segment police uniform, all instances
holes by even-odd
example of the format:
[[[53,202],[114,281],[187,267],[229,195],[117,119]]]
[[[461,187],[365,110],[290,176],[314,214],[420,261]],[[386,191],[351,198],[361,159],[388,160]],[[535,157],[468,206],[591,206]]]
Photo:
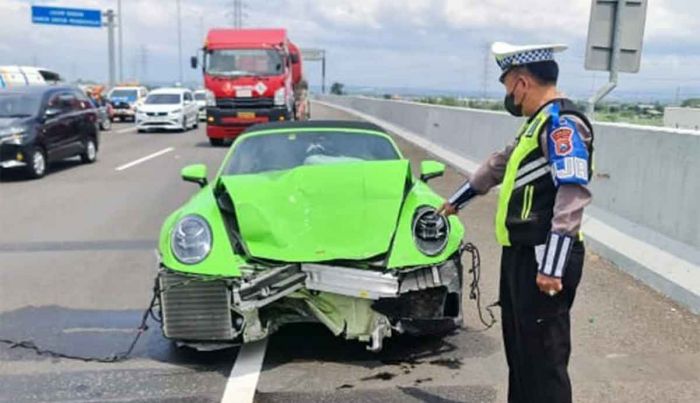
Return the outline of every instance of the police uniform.
[[[569,314],[582,273],[584,250],[580,228],[584,207],[591,202],[591,194],[587,187],[592,173],[593,132],[590,121],[567,98],[558,98],[548,102],[523,123],[514,141],[502,151],[491,155],[449,200],[454,207],[461,208],[474,196],[485,193],[494,186],[501,185],[495,225],[497,241],[503,246],[501,265],[500,299],[504,343],[509,370],[508,402],[549,403],[571,403],[571,386],[567,370],[571,347]],[[565,49],[565,45],[514,46],[497,42],[491,48],[504,75],[515,66],[554,59],[554,53]],[[553,296],[542,293],[535,282],[538,273],[562,279],[563,291]]]

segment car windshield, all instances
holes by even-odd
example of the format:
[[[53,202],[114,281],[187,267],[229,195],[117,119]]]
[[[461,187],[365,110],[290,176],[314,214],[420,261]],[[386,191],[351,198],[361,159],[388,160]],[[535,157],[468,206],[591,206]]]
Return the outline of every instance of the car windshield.
[[[149,94],[144,103],[147,104],[157,104],[161,105],[166,104],[180,104],[180,94]]]
[[[202,92],[197,92],[193,94],[195,95],[194,96],[195,100],[199,100],[203,101],[206,100],[206,94]]]
[[[279,52],[271,49],[229,49],[225,50],[215,50],[207,52],[206,63],[206,69],[207,73],[215,75],[259,75],[264,76],[281,74],[283,71],[283,61]]]
[[[129,101],[135,101],[137,98],[137,90],[133,89],[116,89],[111,92],[110,97],[110,98],[115,99],[125,99]]]
[[[40,95],[8,93],[0,93],[0,118],[25,117],[36,115],[38,112],[40,104]]]
[[[278,170],[286,170],[305,165],[317,165],[380,160],[394,160],[400,157],[391,141],[382,136],[365,133],[353,133],[340,131],[294,132],[253,136],[244,139],[236,145],[232,155],[224,170],[224,175],[250,174]]]

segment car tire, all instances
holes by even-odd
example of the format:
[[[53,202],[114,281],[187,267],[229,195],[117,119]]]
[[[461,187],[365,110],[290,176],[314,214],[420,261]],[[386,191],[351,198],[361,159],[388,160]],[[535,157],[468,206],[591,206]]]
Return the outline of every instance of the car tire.
[[[137,133],[144,133],[147,131],[144,129],[137,129]]]
[[[112,127],[112,123],[110,119],[107,119],[102,122],[99,124],[101,130],[106,131],[110,131]]]
[[[91,137],[87,137],[89,138],[85,142],[85,150],[80,155],[81,161],[86,164],[94,163],[97,159],[97,145],[95,139]]]
[[[45,151],[40,147],[33,147],[26,155],[28,156],[26,170],[29,177],[33,179],[37,179],[41,178],[45,176],[48,165]]]
[[[189,127],[188,128],[188,123],[186,117],[183,117],[182,120],[181,124],[181,128],[178,130],[183,133],[187,131]]]
[[[222,139],[213,138],[209,138],[210,144],[215,147],[221,146],[224,144],[224,140]]]
[[[199,125],[199,120],[197,116],[194,120],[193,130],[194,129],[198,129]]]

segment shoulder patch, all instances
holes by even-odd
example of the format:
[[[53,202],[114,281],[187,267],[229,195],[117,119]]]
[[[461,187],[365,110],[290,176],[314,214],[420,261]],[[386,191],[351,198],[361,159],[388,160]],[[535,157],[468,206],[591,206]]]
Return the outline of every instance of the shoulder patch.
[[[569,127],[565,126],[560,126],[549,134],[550,138],[554,145],[554,151],[557,156],[565,156],[570,154],[573,150],[573,129]]]

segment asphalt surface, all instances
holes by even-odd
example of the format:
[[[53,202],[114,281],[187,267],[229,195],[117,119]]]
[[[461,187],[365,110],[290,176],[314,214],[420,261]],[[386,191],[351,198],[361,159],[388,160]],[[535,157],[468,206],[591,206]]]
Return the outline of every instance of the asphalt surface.
[[[204,162],[213,173],[227,149],[210,147],[202,128],[184,133],[137,134],[128,124],[116,124],[111,132],[103,132],[98,162],[89,166],[71,160],[57,164],[46,178],[34,182],[10,171],[0,176],[0,338],[30,340],[45,348],[87,356],[107,356],[126,350],[148,300],[156,265],[154,248],[163,218],[197,191],[196,185],[181,181],[178,170],[190,163]],[[498,325],[483,332],[473,301],[465,300],[466,328],[443,339],[392,338],[385,341],[385,349],[378,355],[365,351],[362,344],[335,339],[322,325],[292,325],[271,337],[257,387],[256,402],[505,402],[506,368]],[[609,262],[589,253],[573,314],[573,354],[571,368],[576,402],[700,402],[700,320],[690,313],[614,268]],[[220,401],[238,349],[207,353],[176,348],[163,338],[156,324],[152,324],[128,361],[112,364],[86,363],[37,355],[33,352],[0,345],[0,402],[36,401]],[[468,231],[467,238],[480,248],[482,257],[481,287],[484,305],[496,299],[499,253],[492,231],[496,195],[491,193],[469,205],[461,215]],[[430,182],[445,197],[465,179],[450,168],[444,177]],[[397,138],[404,155],[415,163],[431,156]],[[313,118],[353,119],[348,115],[314,104]],[[161,155],[122,170],[116,168],[160,151]]]

